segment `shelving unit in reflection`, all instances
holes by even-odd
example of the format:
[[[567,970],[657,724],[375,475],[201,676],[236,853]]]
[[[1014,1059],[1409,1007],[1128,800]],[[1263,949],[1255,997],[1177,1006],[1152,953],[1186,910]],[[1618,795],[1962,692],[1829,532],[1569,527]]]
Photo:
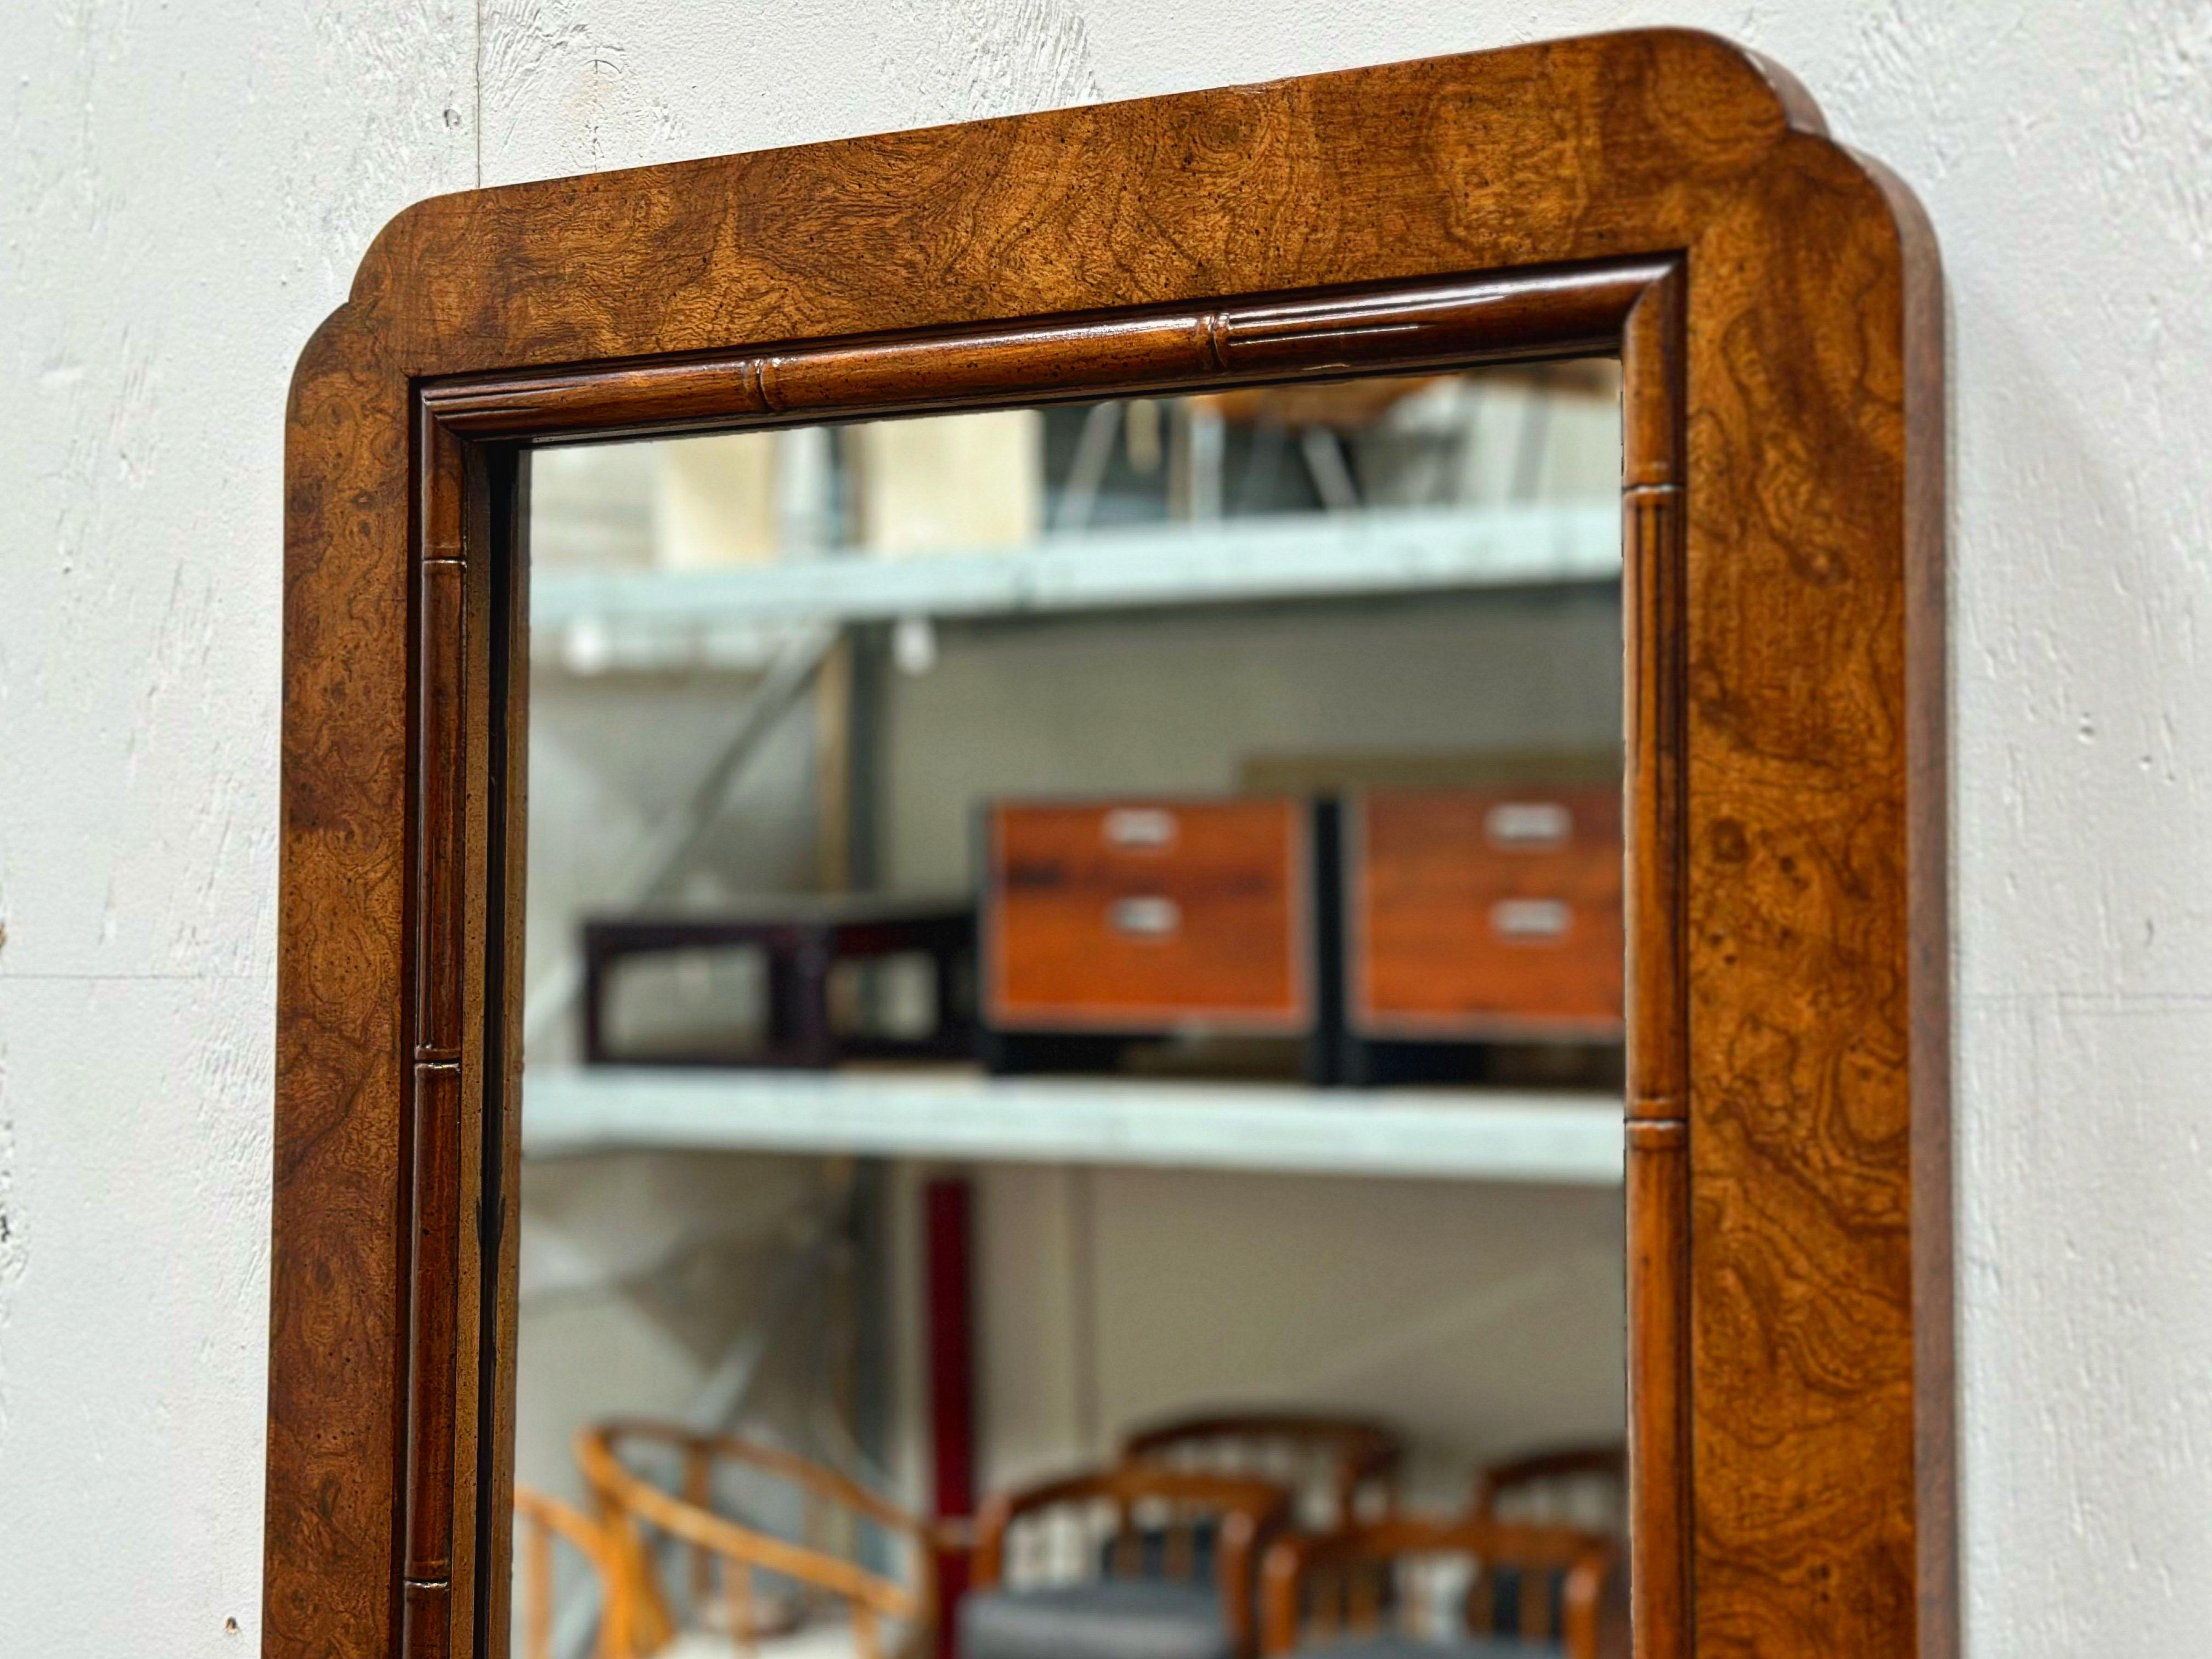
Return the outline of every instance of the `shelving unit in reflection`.
[[[1598,1094],[1460,1088],[1316,1091],[1297,1085],[1076,1078],[990,1079],[957,1069],[819,1072],[582,1067],[534,1071],[525,1078],[524,1154],[535,1158],[667,1148],[843,1154],[967,1161],[1158,1166],[1614,1186],[1621,1182],[1625,1128],[1620,1099]]]
[[[1408,1429],[1407,1498],[1462,1503],[1474,1458],[1620,1435],[1623,1154],[1617,814],[1587,810],[1621,778],[1620,431],[1612,366],[1582,362],[858,422],[538,453],[532,458],[529,791],[518,1469],[562,1468],[578,1425],[687,1397],[693,1423],[762,1422],[889,1492],[914,1471],[1070,1468],[1138,1420],[1212,1420],[1224,1401]]]
[[[1280,802],[1334,825],[1334,803],[1377,788],[1583,781],[1618,774],[1620,526],[1617,385],[1607,365],[1578,363],[866,422],[540,455],[533,476],[532,864],[524,1149],[532,1158],[629,1146],[1617,1184],[1624,1114],[1601,1065],[1551,1072],[1462,1061],[1347,1071],[1334,854],[1298,879],[1292,975],[1312,1006],[1256,1033],[1208,1005],[1117,1027],[1087,1003],[1066,1030],[1029,1029],[974,985],[936,975],[939,1025],[975,1029],[973,1069],[843,1065],[843,1049],[795,1071],[775,1035],[790,1023],[866,1030],[899,1004],[897,968],[795,973],[773,952],[671,949],[586,987],[578,931],[669,917],[732,936],[796,905],[901,903],[921,893],[985,900],[976,824],[1006,799]],[[1117,1035],[1176,1041],[1306,1044],[1306,1059],[1140,1054]],[[1131,926],[1200,909],[1166,874],[1115,904]],[[1495,769],[1500,759],[1595,764],[1592,776]],[[1211,868],[1170,872],[1206,896],[1234,875]],[[1092,978],[1136,970],[1091,948]],[[638,1041],[575,1040],[603,1022]],[[1173,928],[1137,929],[1132,959]]]
[[[1604,501],[1401,509],[1178,522],[1044,538],[1022,547],[888,557],[851,550],[710,568],[543,572],[532,580],[532,627],[538,653],[584,671],[757,666],[802,628],[917,618],[939,620],[1601,582],[1619,580],[1621,566],[1619,507]]]

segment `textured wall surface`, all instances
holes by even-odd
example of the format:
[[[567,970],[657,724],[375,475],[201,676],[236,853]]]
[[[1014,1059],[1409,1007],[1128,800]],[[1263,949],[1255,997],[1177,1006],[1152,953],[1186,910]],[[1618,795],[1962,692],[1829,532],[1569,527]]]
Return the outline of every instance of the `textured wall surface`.
[[[2212,7],[2196,0],[2057,7],[2019,0],[1841,0],[1825,7],[1652,0],[787,0],[740,8],[665,0],[363,0],[349,7],[75,3],[14,8],[0,118],[0,1651],[78,1656],[240,1655],[256,1642],[271,1024],[281,411],[289,364],[381,219],[416,196],[456,187],[1349,65],[1642,21],[1701,22],[1761,47],[1798,71],[1844,137],[1894,164],[1931,208],[1952,276],[1960,1272],[1968,1633],[1978,1656],[2200,1652],[2212,1619],[2212,1175],[2203,1107],[2212,1068],[2212,685],[2204,635],[2212,599]]]

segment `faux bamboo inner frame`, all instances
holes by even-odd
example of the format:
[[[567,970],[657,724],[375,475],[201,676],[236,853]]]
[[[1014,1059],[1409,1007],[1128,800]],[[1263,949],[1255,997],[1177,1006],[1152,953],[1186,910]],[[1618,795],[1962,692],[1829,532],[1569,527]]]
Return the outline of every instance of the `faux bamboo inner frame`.
[[[1618,355],[1622,368],[1628,1088],[1627,1180],[1633,1624],[1642,1659],[1686,1655],[1690,1593],[1687,1008],[1684,943],[1684,270],[1680,260],[1664,257],[1025,322],[1009,325],[509,375],[426,380],[416,384],[409,1051],[413,1054],[400,1489],[403,1495],[398,1623],[408,1659],[504,1652],[507,1642],[520,1052],[519,942],[523,793],[514,763],[526,714],[526,465],[529,445],[1187,391],[1236,383],[1336,378],[1520,360]]]

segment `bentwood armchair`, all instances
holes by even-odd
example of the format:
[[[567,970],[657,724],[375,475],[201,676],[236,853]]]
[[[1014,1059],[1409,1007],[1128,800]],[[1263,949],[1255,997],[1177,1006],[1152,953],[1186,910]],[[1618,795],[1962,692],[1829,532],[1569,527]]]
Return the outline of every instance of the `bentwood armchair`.
[[[554,1659],[557,1546],[565,1545],[581,1562],[594,1581],[598,1597],[598,1630],[591,1650],[592,1659],[635,1659],[628,1644],[632,1622],[628,1607],[626,1578],[620,1569],[613,1536],[599,1521],[551,1495],[518,1483],[514,1490],[517,1611],[523,1659]]]
[[[845,1476],[792,1453],[737,1437],[699,1433],[662,1422],[623,1421],[588,1428],[578,1437],[577,1454],[612,1539],[635,1659],[926,1659],[934,1644],[940,1540],[936,1530]],[[906,1558],[903,1571],[884,1571],[860,1563],[860,1539],[871,1526]],[[732,1474],[745,1477],[757,1499],[753,1511],[775,1509],[783,1524],[773,1526],[757,1511],[732,1516],[720,1496]],[[640,1470],[655,1463],[667,1479],[656,1481]]]

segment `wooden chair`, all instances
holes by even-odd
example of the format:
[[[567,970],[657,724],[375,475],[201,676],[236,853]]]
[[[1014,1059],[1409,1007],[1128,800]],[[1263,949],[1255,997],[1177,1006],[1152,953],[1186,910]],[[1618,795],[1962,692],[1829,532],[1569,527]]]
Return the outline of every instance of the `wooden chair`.
[[[621,1421],[587,1428],[577,1437],[577,1455],[606,1522],[623,1585],[629,1652],[639,1659],[715,1659],[730,1655],[781,1659],[921,1659],[934,1649],[939,1565],[946,1541],[941,1533],[842,1475],[793,1454],[736,1437],[700,1433],[665,1422]],[[717,1471],[739,1465],[787,1490],[802,1515],[796,1540],[716,1512]],[[856,1536],[866,1523],[904,1544],[913,1559],[906,1581],[864,1566],[851,1558]],[[626,1457],[655,1448],[672,1454],[679,1468],[673,1492],[638,1474]],[[671,1555],[686,1558],[689,1570],[681,1586],[672,1586],[663,1569]]]
[[[1626,1530],[1626,1450],[1623,1442],[1604,1442],[1550,1448],[1487,1466],[1476,1476],[1470,1505],[1474,1515],[1498,1521],[1570,1525],[1625,1538]]]
[[[599,1630],[592,1651],[595,1659],[633,1659],[626,1641],[632,1623],[627,1602],[627,1582],[619,1566],[613,1538],[600,1523],[570,1504],[520,1483],[514,1489],[515,1557],[519,1572],[519,1609],[523,1659],[553,1659],[556,1543],[564,1543],[580,1557],[596,1579],[599,1595]]]
[[[960,1659],[1249,1659],[1255,1648],[1255,1571],[1259,1550],[1289,1519],[1292,1496],[1275,1483],[1127,1462],[1109,1470],[1051,1481],[992,1498],[980,1520],[971,1591],[958,1610]]]
[[[1345,1659],[1522,1659],[1538,1654],[1600,1659],[1608,1587],[1613,1582],[1618,1546],[1602,1535],[1564,1528],[1507,1525],[1470,1515],[1455,1520],[1396,1516],[1333,1534],[1283,1538],[1268,1550],[1263,1566],[1263,1653]],[[1518,1589],[1508,1606],[1493,1591],[1509,1578]]]
[[[1123,1462],[1156,1463],[1274,1481],[1294,1493],[1300,1523],[1314,1529],[1331,1529],[1387,1514],[1394,1508],[1405,1443],[1395,1429],[1370,1419],[1318,1413],[1255,1412],[1193,1415],[1153,1425],[1129,1434],[1122,1443]]]

